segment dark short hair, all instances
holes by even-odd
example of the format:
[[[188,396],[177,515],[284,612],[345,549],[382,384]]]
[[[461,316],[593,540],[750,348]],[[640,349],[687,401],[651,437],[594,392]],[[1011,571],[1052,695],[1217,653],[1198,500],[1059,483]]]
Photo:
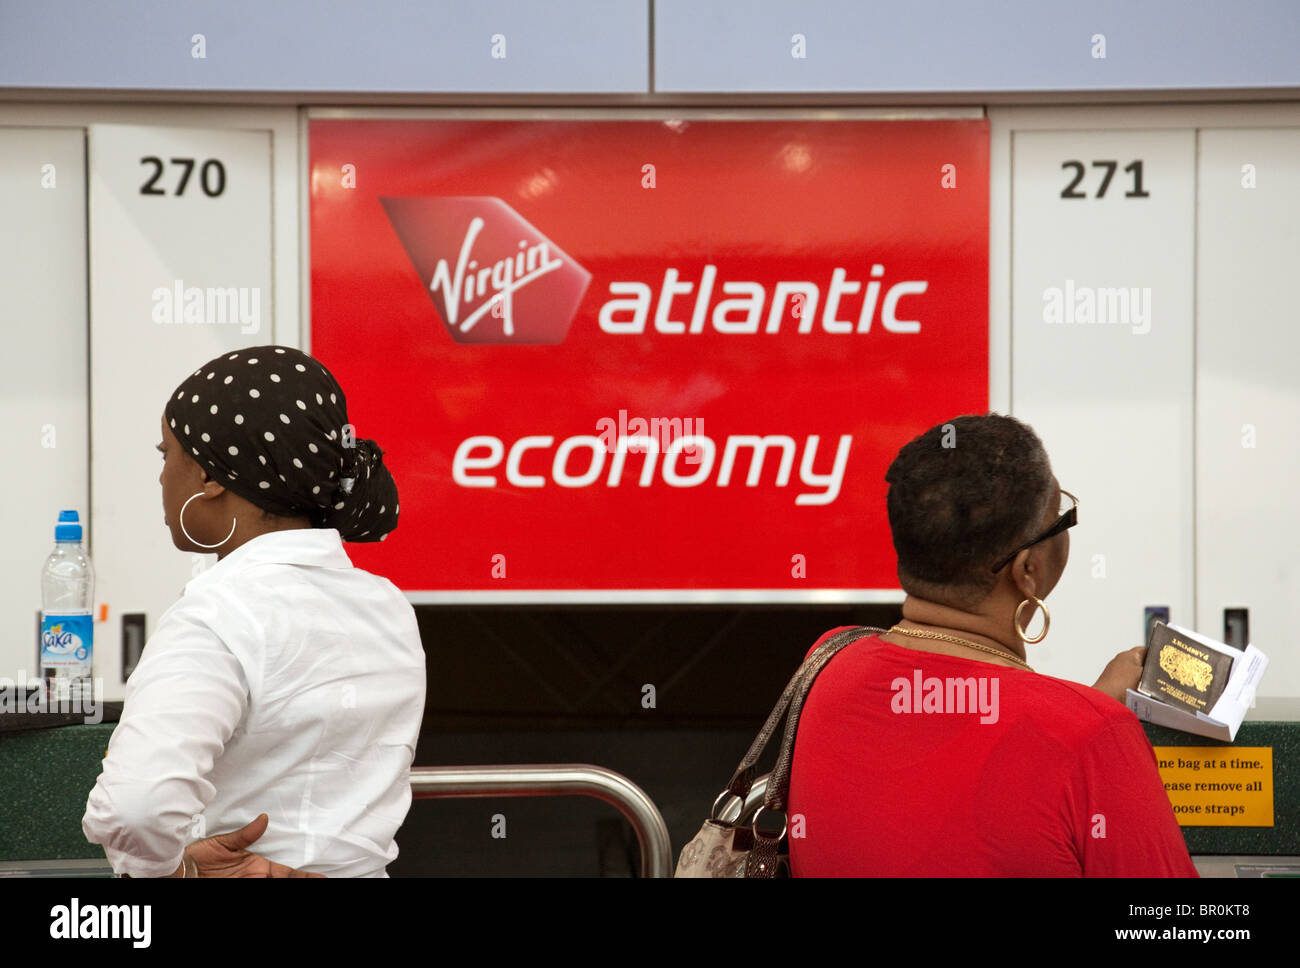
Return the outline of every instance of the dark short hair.
[[[963,415],[935,425],[902,447],[886,473],[888,515],[898,562],[898,578],[904,591],[940,603],[969,608],[983,600],[994,589],[998,577],[989,570],[1001,558],[1039,532],[1049,504],[1056,502],[1050,465],[1042,443],[1031,427],[1007,415]]]

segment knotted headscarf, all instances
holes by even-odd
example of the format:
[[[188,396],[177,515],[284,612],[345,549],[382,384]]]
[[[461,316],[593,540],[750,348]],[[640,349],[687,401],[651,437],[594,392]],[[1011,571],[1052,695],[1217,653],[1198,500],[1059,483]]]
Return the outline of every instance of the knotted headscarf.
[[[332,374],[318,361],[294,348],[266,345],[224,354],[199,368],[171,394],[163,414],[174,435],[211,478],[266,511],[281,515],[307,515],[316,527],[336,528],[344,540],[356,542],[380,541],[398,525],[398,497],[395,482],[382,461],[383,452],[373,440],[356,438],[348,421],[345,396]]]

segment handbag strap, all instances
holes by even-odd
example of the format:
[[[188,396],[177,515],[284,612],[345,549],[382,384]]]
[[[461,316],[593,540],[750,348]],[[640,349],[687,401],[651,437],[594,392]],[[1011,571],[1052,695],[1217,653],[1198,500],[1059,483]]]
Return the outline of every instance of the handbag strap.
[[[734,773],[725,791],[743,800],[748,794],[756,777],[756,765],[782,718],[794,702],[794,727],[812,680],[830,658],[848,644],[869,634],[877,634],[887,630],[863,626],[844,630],[826,641],[804,660],[786,685],[780,698]],[[788,779],[790,755],[792,751],[794,730],[788,720],[778,761],[778,770],[785,769],[780,775],[774,770],[773,779],[784,779],[780,795],[783,804]],[[766,802],[773,790],[773,782],[769,780]],[[791,748],[788,755],[786,746]]]
[[[835,648],[824,653],[820,651],[811,656],[806,666],[800,688],[793,696],[776,764],[769,777],[764,798],[764,807],[784,812],[788,791],[791,767],[797,729],[803,706],[817,676],[834,655],[852,642],[869,635],[883,633],[887,629],[872,627],[860,627],[853,630],[853,635],[845,641],[838,643]]]

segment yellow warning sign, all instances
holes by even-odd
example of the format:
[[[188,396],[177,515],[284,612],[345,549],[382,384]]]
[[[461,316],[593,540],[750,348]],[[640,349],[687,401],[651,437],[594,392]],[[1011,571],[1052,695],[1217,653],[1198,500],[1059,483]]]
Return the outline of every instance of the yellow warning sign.
[[[1272,747],[1179,747],[1155,746],[1154,750],[1162,780],[1179,823],[1184,826],[1274,826],[1274,795]]]

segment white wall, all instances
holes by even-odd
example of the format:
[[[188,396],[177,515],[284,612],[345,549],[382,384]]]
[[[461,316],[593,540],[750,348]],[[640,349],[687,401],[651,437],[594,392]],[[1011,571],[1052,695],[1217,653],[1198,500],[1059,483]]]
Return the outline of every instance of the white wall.
[[[1048,600],[1054,623],[1043,644],[1029,647],[1030,662],[1041,672],[1090,684],[1113,654],[1141,642],[1144,605],[1168,605],[1173,621],[1222,637],[1224,606],[1249,606],[1252,642],[1271,657],[1262,696],[1300,696],[1300,658],[1287,632],[1300,588],[1295,550],[1300,518],[1287,498],[1300,482],[1296,427],[1300,414],[1300,339],[1290,281],[1300,250],[1300,109],[1293,105],[992,108],[992,405],[1031,423],[1042,438],[1062,485],[1082,500],[1066,575]],[[1149,333],[1127,325],[1055,326],[1043,323],[1043,289],[1068,278],[1081,285],[1151,288],[1152,313]],[[1105,199],[1064,200],[1058,194],[1072,177],[1059,164],[1076,157],[1088,167],[1081,189],[1094,196],[1101,176],[1093,160],[1120,160]],[[1131,183],[1122,167],[1142,157],[1148,200],[1122,198]],[[1256,164],[1262,188],[1242,190],[1241,164]],[[1242,448],[1242,425],[1258,427],[1258,447]]]
[[[1198,626],[1213,635],[1222,634],[1224,608],[1249,606],[1250,639],[1271,657],[1263,692],[1269,695],[1300,695],[1300,650],[1295,648],[1296,609],[1300,602],[1300,332],[1300,305],[1294,289],[1300,260],[1300,127],[1271,126],[1241,130],[1216,128],[1200,131],[1197,251],[1197,438],[1196,455]]]
[[[1079,523],[1070,533],[1070,566],[1047,602],[1055,621],[1046,639],[1029,650],[1034,667],[1090,684],[1116,652],[1142,643],[1143,605],[1163,605],[1190,622],[1193,595],[1192,484],[1193,400],[1193,231],[1195,212],[1194,132],[1190,131],[1017,131],[1013,137],[1011,366],[1013,414],[1033,426],[1042,440],[1061,486],[1080,499]],[[1110,315],[1109,297],[1098,303],[1108,322],[1082,322],[1083,293],[1117,288],[1151,294],[1152,320],[1142,320],[1138,299],[1119,317]],[[1129,198],[1133,177],[1120,169],[1140,159],[1149,198]],[[1081,159],[1086,167],[1076,190],[1086,198],[1060,198],[1078,174],[1061,163]],[[1091,167],[1092,160],[1116,160],[1117,169],[1102,197],[1097,197],[1107,170]],[[1054,322],[1044,295],[1060,293],[1063,322]]]
[[[216,560],[176,552],[163,522],[157,445],[162,407],[171,388],[230,342],[302,345],[300,246],[299,117],[296,109],[180,105],[0,104],[0,137],[12,128],[28,128],[14,140],[0,140],[0,193],[24,178],[29,163],[47,157],[60,162],[60,184],[69,186],[58,210],[33,208],[54,196],[33,196],[16,209],[23,234],[0,227],[0,244],[13,252],[0,262],[0,281],[6,289],[3,339],[16,352],[0,357],[5,417],[20,442],[22,463],[40,472],[16,476],[4,518],[13,546],[30,552],[1,556],[5,633],[0,649],[0,677],[33,666],[40,563],[53,543],[54,511],[67,506],[90,512],[87,538],[97,572],[96,607],[107,605],[107,622],[96,624],[95,671],[109,700],[123,698],[121,615],[144,611],[147,633],[196,570]],[[215,326],[163,327],[151,322],[151,294],[162,276],[195,285],[257,285],[264,290],[262,330],[255,334]],[[222,200],[203,197],[194,171],[184,197],[140,195],[139,189],[152,170],[138,162],[144,153],[171,157],[225,157],[231,187]],[[58,423],[57,451],[42,453],[38,428],[51,421]],[[67,382],[51,382],[56,360],[67,367]],[[90,267],[85,258],[87,217],[91,217]],[[158,184],[174,190],[176,173],[168,171]],[[94,420],[93,453],[87,442],[87,426]]]
[[[164,406],[177,385],[202,364],[226,351],[273,342],[271,135],[269,131],[133,125],[93,124],[89,130],[89,168],[91,349],[92,521],[99,599],[112,603],[117,613],[144,613],[149,634],[157,617],[180,595],[186,582],[215,560],[214,556],[178,552],[163,521],[157,445]],[[238,299],[251,310],[246,322],[216,315],[191,324],[172,294],[179,290],[216,288],[243,290]],[[111,694],[124,686],[120,625],[112,627],[97,652],[97,667]],[[140,162],[147,157],[158,158],[164,167]],[[141,194],[142,186],[164,194]],[[176,320],[159,322],[160,313]]]
[[[1068,572],[1048,602],[1055,618],[1048,639],[1030,651],[1031,663],[1045,673],[1091,683],[1113,653],[1140,642],[1143,604],[1170,605],[1174,618],[1219,635],[1225,605],[1250,606],[1253,642],[1272,657],[1264,695],[1300,695],[1300,659],[1286,637],[1298,591],[1295,422],[1299,417],[1296,311],[1285,291],[1300,249],[1295,230],[1300,200],[1295,104],[992,108],[990,405],[1028,420],[1042,435],[1061,482],[1083,500]],[[293,108],[0,104],[0,128],[40,128],[40,136],[0,132],[0,192],[25,234],[3,228],[4,340],[17,351],[1,359],[4,413],[29,461],[46,461],[38,475],[0,482],[12,546],[35,550],[2,556],[5,631],[0,676],[32,665],[38,572],[55,509],[95,502],[90,535],[110,621],[97,629],[97,662],[111,698],[121,696],[120,614],[143,608],[151,625],[193,571],[190,557],[171,550],[161,518],[154,446],[158,430],[152,390],[178,380],[215,352],[210,333],[170,346],[106,337],[150,281],[114,279],[111,244],[183,277],[191,264],[227,265],[271,287],[273,331],[256,339],[303,346],[307,253],[302,115]],[[167,128],[176,151],[237,142],[265,161],[270,192],[254,206],[268,216],[242,216],[251,246],[235,252],[229,234],[208,248],[195,237],[181,265],[160,227],[125,210],[136,181],[91,172],[92,205],[118,206],[118,226],[94,248],[97,295],[93,305],[97,418],[95,494],[86,455],[86,379],[62,381],[50,396],[50,359],[67,360],[71,372],[85,374],[87,301],[84,237],[86,203],[74,174],[66,195],[17,197],[27,165],[47,156],[72,173],[86,132],[101,125]],[[1141,336],[1124,326],[1052,326],[1042,321],[1043,290],[1069,280],[1088,285],[1150,288],[1153,328]],[[1143,158],[1148,200],[1123,200],[1129,177],[1117,170],[1106,199],[1060,199],[1068,156],[1089,163],[1083,189],[1094,194],[1099,177],[1092,160]],[[1240,189],[1240,165],[1254,162],[1261,186],[1251,195]],[[40,449],[39,426],[58,423],[58,449]],[[1241,426],[1256,426],[1257,447],[1241,448]],[[91,160],[110,159],[109,141],[101,140]],[[129,144],[117,162],[131,168]]]
[[[4,460],[0,465],[0,507],[4,508],[4,552],[0,557],[0,677],[38,677],[36,613],[40,608],[40,572],[54,544],[54,526],[59,509],[77,509],[84,523],[89,509],[89,460],[87,359],[85,133],[76,127],[0,127],[0,341],[0,422],[5,434]],[[0,110],[0,126],[11,123]]]

